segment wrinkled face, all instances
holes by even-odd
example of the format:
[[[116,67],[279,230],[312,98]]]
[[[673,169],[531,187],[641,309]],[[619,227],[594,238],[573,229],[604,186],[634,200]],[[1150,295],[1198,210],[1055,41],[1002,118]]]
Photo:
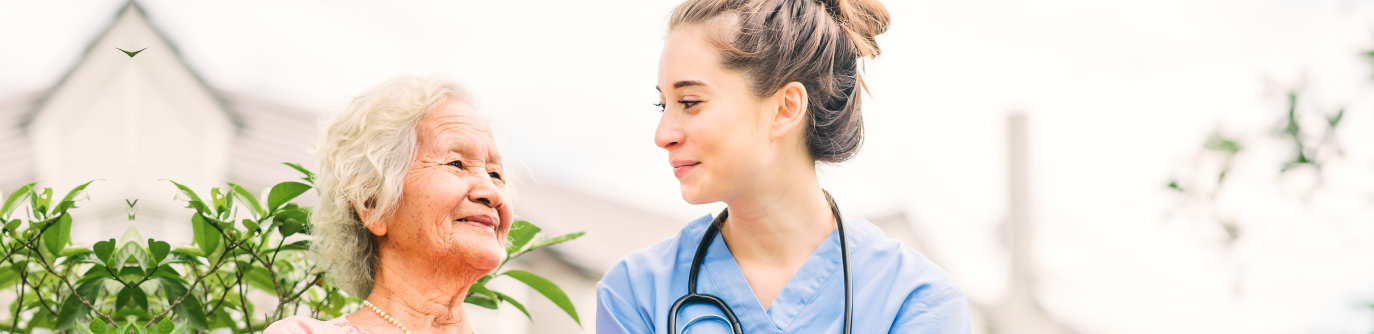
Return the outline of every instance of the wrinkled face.
[[[390,246],[401,250],[408,256],[434,260],[441,265],[461,265],[488,273],[495,269],[504,257],[504,244],[513,219],[511,208],[506,201],[506,191],[503,167],[489,127],[472,106],[464,102],[452,99],[421,117],[417,124],[417,152],[411,168],[405,176],[403,191],[395,213],[387,227]]]
[[[655,134],[655,144],[668,151],[670,165],[679,182],[684,200],[696,204],[724,201],[736,196],[756,178],[749,176],[762,172],[760,157],[768,143],[765,105],[761,99],[752,93],[746,75],[721,67],[717,49],[704,36],[709,31],[694,25],[674,28],[668,35],[660,61],[658,85],[663,112]]]

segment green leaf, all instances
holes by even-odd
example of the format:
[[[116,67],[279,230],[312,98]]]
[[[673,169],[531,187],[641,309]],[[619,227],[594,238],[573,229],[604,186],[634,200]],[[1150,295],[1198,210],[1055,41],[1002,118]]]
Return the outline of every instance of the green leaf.
[[[94,254],[90,249],[78,247],[69,247],[64,249],[58,253],[59,257],[67,258],[66,261],[78,261],[87,257],[88,257]]]
[[[230,194],[226,193],[222,194],[217,187],[211,189],[211,200],[216,212],[222,215],[229,213],[232,206],[231,198]]]
[[[70,191],[63,198],[52,210],[50,214],[54,215],[62,213],[71,208],[75,208],[75,202],[76,196],[83,194],[86,187],[95,181],[92,180],[75,187]]]
[[[134,242],[128,242],[123,245],[116,253],[114,257],[116,261],[115,266],[129,264],[130,260],[142,268],[147,269],[151,269],[152,267],[147,251],[139,244]]]
[[[46,213],[52,197],[52,188],[44,188],[41,193],[35,191],[30,197],[30,205],[36,214]]]
[[[84,325],[79,324],[73,327],[80,333],[85,334],[96,334],[89,328],[90,324]]]
[[[188,187],[174,181],[168,181],[171,182],[178,188],[180,189],[182,193],[188,197],[188,208],[194,208],[199,213],[209,215],[213,215],[213,214],[197,194]]]
[[[310,240],[300,240],[281,246],[278,250],[295,250],[304,251],[309,249],[310,244]],[[269,249],[263,253],[272,253],[278,249]]]
[[[177,323],[175,327],[174,328],[173,327],[172,334],[177,334],[186,333],[188,330],[188,322],[182,321],[184,322]]]
[[[529,286],[547,298],[564,311],[581,327],[580,319],[570,299],[562,289],[552,282],[540,276],[525,271],[517,270],[511,270],[502,273],[501,275],[509,276]]]
[[[283,238],[288,237],[296,233],[307,232],[308,222],[308,212],[306,208],[297,208],[294,204],[290,204],[275,214],[273,220]]]
[[[7,270],[3,271],[0,271],[0,287],[10,287],[19,279],[18,271]]]
[[[1207,150],[1215,151],[1224,153],[1228,155],[1236,155],[1242,148],[1241,144],[1236,140],[1225,136],[1218,132],[1215,132],[1207,141],[1204,146]]]
[[[267,213],[254,195],[249,191],[237,184],[231,183],[228,184],[231,194],[241,202],[247,205],[252,210],[255,218],[260,218],[267,215]]]
[[[92,333],[97,334],[104,334],[108,333],[107,326],[104,321],[93,321],[90,325],[90,329]]]
[[[117,278],[122,281],[128,283],[134,283],[140,280],[144,277],[146,272],[139,266],[124,266],[118,271]]]
[[[488,297],[478,294],[471,294],[466,297],[464,301],[465,303],[474,305],[485,308],[494,310],[498,308],[498,305],[496,301]]]
[[[2,206],[0,206],[0,218],[8,219],[11,211],[17,207],[14,204],[24,199],[32,194],[32,188],[36,183],[29,183],[18,188],[6,198]]]
[[[148,241],[148,250],[151,257],[150,262],[154,265],[160,264],[170,252],[171,248],[169,243],[149,238]]]
[[[93,246],[93,250],[95,253],[97,258],[108,266],[114,266],[117,264],[112,263],[115,246],[115,239],[112,238],[107,240],[96,242]]]
[[[304,174],[303,180],[313,185],[315,178],[315,174],[309,170],[296,163],[292,163],[286,162],[288,163],[282,163]]]
[[[582,237],[586,232],[574,232],[576,233],[571,233],[552,238],[544,239],[540,241],[534,243],[529,249],[537,249],[561,243]]]
[[[197,330],[208,330],[208,322],[205,314],[198,297],[194,295],[189,295],[186,286],[178,280],[166,278],[157,278],[164,284],[159,284],[163,289],[167,299],[173,302],[185,296],[184,301],[173,309],[175,315],[187,320],[188,327]]]
[[[260,225],[256,222],[250,219],[244,219],[240,222],[244,227],[246,229],[253,232],[256,232],[260,230]]]
[[[76,325],[76,321],[89,313],[90,308],[80,301],[77,296],[81,296],[89,301],[93,301],[101,288],[102,280],[90,280],[79,285],[76,289],[76,293],[69,295],[59,308],[59,313],[55,322],[55,326],[57,330],[62,330],[70,328]],[[98,332],[104,332],[104,328],[100,328]],[[93,325],[92,331],[96,331]],[[96,324],[102,321],[95,321]]]
[[[164,318],[160,321],[159,321],[156,327],[156,334],[172,334],[176,326],[170,318]]]
[[[503,301],[512,305],[524,314],[531,322],[533,321],[532,317],[524,305],[517,301],[513,298],[505,294],[498,292],[492,291],[497,295],[498,300]]]
[[[513,222],[508,234],[509,243],[506,249],[508,256],[520,251],[524,246],[530,242],[533,238],[541,229],[528,221],[522,220],[517,220]]]
[[[11,238],[16,239],[23,239],[21,234],[18,229],[18,225],[20,224],[20,219],[15,219],[8,222],[6,226],[7,226],[8,234]],[[15,228],[8,228],[11,224]]]
[[[70,237],[72,218],[67,214],[63,213],[59,218],[44,230],[42,236],[48,251],[53,254],[57,254],[61,252],[70,241]]]
[[[263,291],[272,292],[275,294],[276,288],[273,283],[271,274],[264,268],[259,266],[254,266],[246,271],[244,275],[245,280],[253,287]]]
[[[171,279],[175,279],[179,280],[184,279],[177,271],[169,266],[159,266],[155,271],[153,275],[155,277],[162,277]]]
[[[133,222],[136,218],[137,209],[137,205],[138,199],[129,200],[131,199],[125,199],[126,206],[125,208],[128,220]]]
[[[174,257],[180,257],[190,259],[196,257],[203,257],[205,256],[204,252],[197,248],[191,248],[183,247],[173,249],[171,253]]]
[[[136,286],[127,286],[121,290],[116,299],[116,308],[121,309],[134,308],[142,310],[148,310],[148,300],[145,292]]]
[[[105,265],[101,264],[95,264],[82,275],[76,282],[81,283],[93,279],[97,279],[103,277],[114,277],[109,270]]]
[[[311,186],[303,183],[287,181],[277,184],[270,189],[268,196],[268,210],[274,212],[287,202],[309,190]]]
[[[204,216],[200,214],[195,214],[192,218],[193,241],[206,256],[211,255],[218,245],[221,239],[221,235],[216,228],[209,225],[210,223],[206,220]]]
[[[59,311],[56,322],[56,330],[63,330],[71,328],[77,325],[78,318],[85,315],[85,306],[77,299],[76,295],[69,295],[59,307]]]
[[[146,334],[147,332],[145,327],[138,324],[138,320],[128,320],[120,329],[120,333],[127,333]],[[147,313],[146,311],[133,309],[125,309],[116,313],[116,317],[121,318],[126,318],[131,316],[135,316],[141,319],[146,318],[143,314]]]
[[[488,297],[490,299],[497,299],[497,293],[485,287],[485,284],[479,283],[475,283],[469,287],[469,292],[474,293]]]
[[[1328,124],[1328,129],[1335,129],[1340,123],[1347,108],[1342,108],[1334,115],[1326,117]]]

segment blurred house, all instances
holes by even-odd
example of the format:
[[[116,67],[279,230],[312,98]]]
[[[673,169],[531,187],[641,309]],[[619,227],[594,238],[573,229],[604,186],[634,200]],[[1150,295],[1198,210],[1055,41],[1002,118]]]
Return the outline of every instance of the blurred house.
[[[313,135],[314,113],[216,89],[190,68],[172,43],[149,22],[143,9],[132,1],[117,12],[108,27],[101,31],[67,72],[49,89],[0,99],[0,189],[11,190],[27,182],[38,181],[41,187],[53,187],[56,196],[85,181],[96,180],[88,189],[91,201],[81,202],[72,214],[82,216],[73,230],[77,242],[120,235],[133,223],[145,237],[189,242],[189,210],[175,200],[175,188],[168,180],[179,182],[202,192],[230,180],[254,191],[293,177],[295,172],[279,162],[297,162],[314,165],[307,151]],[[125,200],[137,200],[136,223],[129,222]],[[131,58],[119,49],[141,52]]]
[[[253,96],[221,90],[209,84],[188,63],[137,3],[131,2],[117,11],[109,25],[97,35],[69,70],[48,89],[0,98],[0,190],[11,190],[32,180],[61,194],[73,186],[94,179],[99,180],[89,188],[90,201],[81,202],[73,214],[81,216],[73,230],[77,243],[122,235],[132,225],[145,237],[188,243],[190,209],[182,207],[170,179],[202,192],[230,181],[256,191],[300,176],[282,162],[296,162],[313,169],[318,164],[309,151],[317,132],[318,111],[303,110]],[[564,288],[580,312],[583,332],[593,332],[595,313],[595,281],[625,254],[674,235],[684,222],[641,208],[598,197],[555,183],[516,184],[517,216],[537,223],[550,236],[579,231],[589,232],[584,238],[524,256],[512,266],[542,274]],[[1014,209],[1008,241],[1013,257],[1008,297],[998,301],[970,301],[977,333],[1073,333],[1047,316],[1035,303],[1029,241],[1024,212]],[[508,306],[496,311],[468,307],[479,331],[493,333],[564,333],[577,331],[578,326],[555,305],[511,279],[497,279],[490,284],[525,302],[535,322]],[[939,254],[925,248],[916,225],[900,210],[870,217],[873,222],[901,241],[938,260]],[[137,200],[137,219],[128,220],[125,200]],[[141,52],[131,58],[119,49]]]

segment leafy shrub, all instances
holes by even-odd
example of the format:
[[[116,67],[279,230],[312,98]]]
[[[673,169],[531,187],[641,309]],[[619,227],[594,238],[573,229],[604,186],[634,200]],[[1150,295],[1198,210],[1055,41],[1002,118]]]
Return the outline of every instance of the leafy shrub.
[[[189,209],[193,244],[175,246],[155,239],[129,240],[106,239],[87,247],[71,244],[72,214],[91,181],[76,187],[54,202],[52,188],[37,189],[33,183],[22,186],[5,197],[0,212],[4,233],[0,237],[0,288],[16,292],[17,297],[2,309],[9,320],[0,321],[0,332],[29,333],[37,329],[93,334],[116,333],[178,333],[226,328],[236,333],[258,332],[278,319],[298,313],[324,319],[337,317],[356,308],[360,300],[325,282],[323,270],[308,260],[311,225],[308,219],[311,209],[292,201],[313,188],[313,173],[299,165],[286,164],[304,174],[303,182],[289,181],[278,183],[259,196],[234,183],[210,190],[208,199],[180,183],[172,182]],[[501,270],[508,261],[534,250],[578,238],[582,232],[535,240],[541,229],[526,221],[516,221],[510,230],[507,258],[499,269],[472,286],[464,302],[493,310],[506,302],[530,317],[524,305],[510,296],[485,286],[494,278],[506,276],[526,284],[556,304],[580,324],[578,314],[564,291],[548,279],[523,270]],[[135,219],[137,201],[127,201],[130,221]],[[25,217],[11,216],[27,203]],[[258,305],[252,301],[270,297],[274,302]]]

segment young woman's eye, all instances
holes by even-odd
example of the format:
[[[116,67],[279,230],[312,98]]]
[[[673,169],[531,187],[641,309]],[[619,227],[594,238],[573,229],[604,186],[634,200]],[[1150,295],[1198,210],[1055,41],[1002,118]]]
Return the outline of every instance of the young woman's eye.
[[[661,113],[665,111],[666,111],[666,104],[662,103],[656,103],[652,105],[659,109],[657,110]]]
[[[680,100],[682,101],[678,101],[678,103],[681,103],[684,107],[684,109],[688,109],[703,101],[698,101]]]
[[[450,162],[446,165],[449,165],[457,168],[462,169],[465,167],[463,163],[460,161],[456,160],[451,162]]]

